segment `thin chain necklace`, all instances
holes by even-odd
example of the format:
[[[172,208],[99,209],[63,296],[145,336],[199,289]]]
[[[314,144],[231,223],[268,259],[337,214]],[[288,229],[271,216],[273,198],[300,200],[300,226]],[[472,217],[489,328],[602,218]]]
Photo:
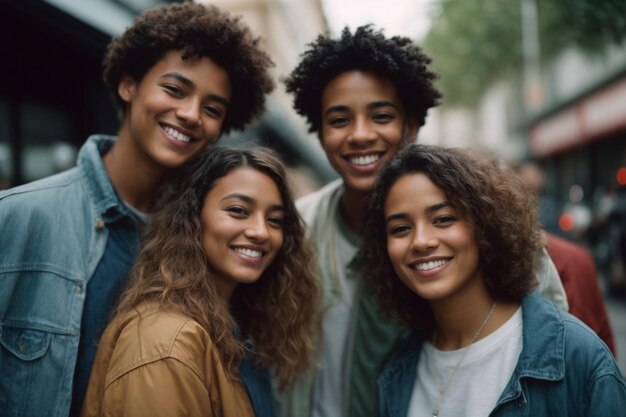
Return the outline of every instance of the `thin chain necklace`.
[[[435,373],[436,383],[438,393],[433,411],[433,417],[439,417],[439,410],[442,399],[446,391],[456,372],[457,372],[465,358],[472,344],[475,343],[484,328],[489,320],[496,306],[497,302],[495,300],[489,311],[473,337],[470,343],[463,352],[460,359],[457,363],[454,368],[449,374],[443,386],[440,385],[440,379],[435,356],[435,352],[433,349],[432,360],[432,365]],[[435,332],[433,339],[433,348],[436,343],[437,333]]]

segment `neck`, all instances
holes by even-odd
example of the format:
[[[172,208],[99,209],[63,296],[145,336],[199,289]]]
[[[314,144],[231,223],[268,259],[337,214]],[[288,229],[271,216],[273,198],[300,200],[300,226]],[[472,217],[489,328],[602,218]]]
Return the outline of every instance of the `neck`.
[[[478,300],[474,299],[452,305],[448,303],[431,304],[436,323],[436,336],[435,347],[441,350],[457,350],[465,347],[491,334],[503,325],[519,308],[520,303],[500,300],[496,301],[488,295]],[[495,304],[493,311],[489,312]],[[482,330],[477,334],[483,324]]]
[[[474,301],[451,308],[439,305],[433,308],[433,312],[437,326],[435,346],[441,350],[457,350],[467,346],[483,337],[487,334],[487,323],[477,336],[477,332],[490,314],[494,302],[491,298],[487,298],[478,302]]]
[[[341,198],[341,213],[346,223],[351,230],[360,236],[364,235],[363,234],[365,220],[364,216],[366,207],[365,205],[366,197],[363,193],[354,190],[350,190],[346,188]]]
[[[169,175],[170,171],[146,157],[144,152],[130,136],[127,128],[122,127],[118,135],[118,139],[103,159],[104,166],[117,193],[124,201],[141,211],[148,212],[151,208],[158,191]]]

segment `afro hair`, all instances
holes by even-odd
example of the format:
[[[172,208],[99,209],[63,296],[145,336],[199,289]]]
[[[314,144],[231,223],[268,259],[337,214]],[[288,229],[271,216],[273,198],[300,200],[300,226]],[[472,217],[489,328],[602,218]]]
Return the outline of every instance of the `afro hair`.
[[[214,6],[184,2],[150,9],[141,14],[130,28],[109,44],[103,63],[103,77],[118,106],[124,111],[124,103],[117,93],[118,86],[123,76],[127,75],[139,81],[168,52],[172,50],[181,51],[183,59],[195,57],[207,57],[213,60],[229,74],[232,94],[231,100],[222,130],[225,133],[232,129],[241,129],[265,110],[265,95],[273,91],[274,83],[267,70],[274,65],[268,55],[259,48],[260,39],[253,36],[250,30],[238,17],[234,17]]]
[[[432,60],[408,38],[396,36],[387,39],[381,30],[375,30],[372,25],[364,25],[357,28],[353,34],[346,26],[338,39],[333,39],[327,34],[318,36],[316,40],[310,44],[300,63],[284,81],[288,92],[295,94],[294,108],[298,113],[306,118],[310,126],[309,132],[319,132],[321,125],[321,101],[324,88],[333,78],[346,71],[371,71],[392,81],[395,86],[408,116],[414,117],[420,126],[424,124],[428,109],[437,105],[441,95],[432,83],[439,77],[427,68]]]

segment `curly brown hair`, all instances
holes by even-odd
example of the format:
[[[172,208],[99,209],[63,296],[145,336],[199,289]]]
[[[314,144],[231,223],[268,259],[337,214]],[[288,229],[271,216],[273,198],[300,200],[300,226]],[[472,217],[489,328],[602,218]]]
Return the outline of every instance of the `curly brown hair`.
[[[237,328],[255,344],[257,364],[261,367],[275,366],[275,373],[282,389],[311,367],[314,360],[314,339],[317,326],[316,310],[320,293],[313,266],[314,256],[304,237],[304,228],[287,186],[284,167],[273,151],[264,148],[239,149],[215,147],[180,170],[168,184],[162,197],[157,204],[160,208],[153,216],[128,285],[121,298],[116,315],[122,314],[145,302],[157,302],[163,308],[175,310],[192,318],[205,328],[213,341],[230,376],[237,377],[237,368],[244,356],[244,343],[236,336]],[[285,211],[283,227],[284,243],[272,263],[255,283],[238,285],[228,305],[218,295],[214,268],[209,264],[202,243],[202,229],[200,215],[205,197],[218,180],[233,170],[242,167],[249,167],[265,174],[273,180],[279,190]]]
[[[331,38],[329,34],[320,35],[314,42],[310,43],[299,64],[284,81],[288,92],[294,93],[294,109],[301,115],[305,117],[310,125],[310,132],[319,132],[321,125],[321,101],[323,91],[327,84],[343,72],[352,71],[371,71],[393,82],[408,117],[414,117],[419,126],[423,125],[428,109],[438,105],[441,94],[433,85],[433,81],[439,77],[427,68],[432,60],[417,46],[409,38],[396,36],[386,38],[381,30],[375,30],[372,25],[365,25],[357,28],[353,34],[346,26],[338,39]]]
[[[241,21],[240,17],[234,17],[214,6],[184,2],[153,8],[142,13],[124,33],[109,44],[103,63],[103,77],[118,107],[124,111],[124,103],[117,91],[119,83],[123,76],[127,75],[138,81],[170,50],[182,51],[183,59],[194,57],[207,57],[213,60],[229,74],[232,94],[227,114],[224,121],[222,130],[225,134],[232,129],[241,129],[254,118],[260,115],[265,109],[265,95],[273,91],[274,83],[268,71],[273,63],[267,54],[259,48],[260,39],[253,36],[249,28]]]
[[[535,275],[536,255],[542,246],[541,230],[536,220],[537,211],[535,198],[525,191],[519,179],[507,165],[486,153],[464,149],[447,149],[442,147],[413,144],[403,150],[382,169],[368,205],[368,224],[364,252],[368,261],[365,271],[383,307],[412,328],[430,334],[434,328],[434,323],[428,302],[408,289],[397,276],[388,256],[384,205],[390,189],[403,176],[422,172],[444,192],[449,202],[465,219],[474,225],[475,240],[479,250],[479,264],[489,293],[496,300],[520,300],[535,286]]]

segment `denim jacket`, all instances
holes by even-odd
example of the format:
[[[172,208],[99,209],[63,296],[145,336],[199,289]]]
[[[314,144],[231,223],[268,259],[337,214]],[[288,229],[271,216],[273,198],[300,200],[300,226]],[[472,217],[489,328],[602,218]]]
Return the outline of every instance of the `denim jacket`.
[[[626,409],[626,383],[610,351],[594,332],[573,316],[558,309],[550,302],[534,294],[525,297],[522,303],[523,331],[523,348],[513,373],[490,415],[494,417],[527,416],[576,416],[611,417],[622,415]],[[414,334],[401,343],[381,374],[378,381],[381,417],[406,417],[416,376],[417,365],[423,340]]]
[[[62,173],[0,193],[0,416],[37,416],[66,417],[69,412],[72,383],[77,354],[86,286],[104,252],[108,235],[105,223],[119,214],[119,201],[104,168],[101,157],[113,144],[115,138],[99,135],[90,137],[81,149],[76,167]]]

